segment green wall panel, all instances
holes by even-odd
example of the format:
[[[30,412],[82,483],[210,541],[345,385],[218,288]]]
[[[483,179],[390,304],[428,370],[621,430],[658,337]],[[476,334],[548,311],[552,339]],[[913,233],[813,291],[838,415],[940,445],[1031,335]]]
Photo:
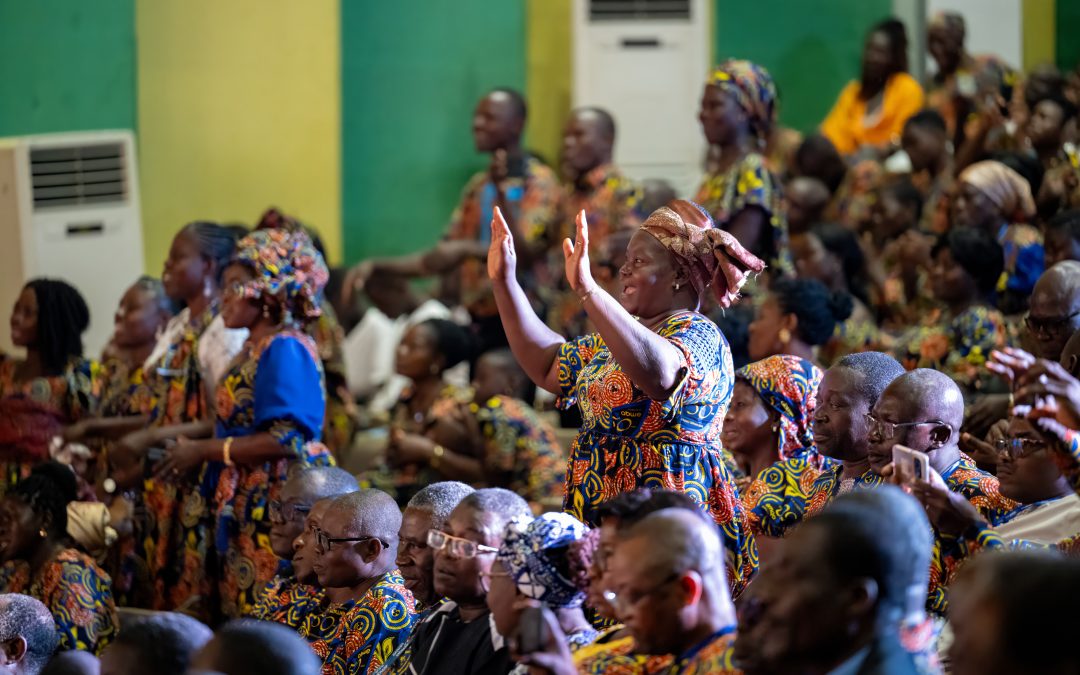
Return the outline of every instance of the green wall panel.
[[[2,0],[0,4],[0,136],[111,128],[135,128],[135,63],[134,0]]]
[[[1057,0],[1055,8],[1056,12],[1056,37],[1057,65],[1063,69],[1071,69],[1080,66],[1080,0]]]
[[[824,118],[842,87],[850,80],[858,76],[862,46],[867,28],[891,14],[891,0],[770,0],[717,0],[714,16],[716,25],[714,56],[718,62],[726,58],[744,58],[760,63],[770,70],[778,84],[781,99],[780,118],[782,123],[805,132],[813,130]]]
[[[502,85],[525,90],[525,0],[461,0],[446,2],[342,0],[342,207],[345,261],[350,262],[370,256],[410,252],[437,241],[468,177],[487,161],[472,148],[471,117],[476,101],[487,89]]]

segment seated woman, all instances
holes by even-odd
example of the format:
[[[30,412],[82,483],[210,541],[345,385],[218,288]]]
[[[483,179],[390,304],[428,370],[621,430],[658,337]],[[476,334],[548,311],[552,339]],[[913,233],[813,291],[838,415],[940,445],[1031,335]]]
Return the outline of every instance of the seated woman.
[[[486,600],[495,627],[501,636],[518,636],[523,601],[534,601],[552,610],[571,651],[592,643],[598,634],[586,618],[582,608],[585,596],[572,576],[574,565],[570,558],[573,544],[587,533],[585,525],[566,513],[546,513],[529,522],[512,522],[507,526],[503,541],[489,572],[480,578],[486,582]],[[518,665],[511,673],[529,673],[525,666]]]
[[[851,155],[866,147],[880,151],[898,143],[905,121],[923,107],[923,91],[917,81],[907,73],[907,37],[903,22],[890,18],[874,26],[867,37],[864,47],[860,80],[849,82],[841,92],[831,111],[821,125],[821,132],[830,139],[842,155]]]
[[[270,544],[269,502],[277,499],[290,467],[332,463],[328,451],[320,442],[326,404],[321,365],[314,342],[302,331],[319,313],[319,299],[327,278],[326,266],[305,233],[266,230],[255,232],[240,242],[232,262],[225,268],[222,315],[226,328],[249,330],[249,341],[221,380],[216,393],[216,421],[213,439],[180,439],[166,450],[155,470],[158,478],[177,478],[197,469],[198,478],[183,507],[184,544],[181,586],[219,601],[210,612],[232,618],[250,611],[257,593],[274,574],[278,562]]]
[[[760,65],[745,60],[727,60],[714,70],[705,86],[699,116],[705,136],[712,149],[709,173],[705,176],[694,200],[705,208],[719,227],[732,233],[753,254],[766,260],[770,277],[790,275],[793,271],[788,244],[788,231],[780,201],[780,183],[767,167],[763,151],[775,121],[777,95],[772,76]]]
[[[752,359],[761,360],[774,355],[789,354],[811,361],[817,361],[816,349],[829,341],[841,324],[851,316],[854,307],[852,297],[846,292],[832,292],[817,279],[784,279],[773,284],[764,302],[758,307],[755,318],[749,328],[749,354]]]
[[[27,351],[23,360],[0,353],[0,494],[29,474],[33,466],[49,459],[51,441],[62,434],[64,428],[93,413],[97,405],[98,367],[83,358],[82,333],[87,329],[90,319],[88,307],[78,291],[64,281],[49,279],[35,279],[25,285],[13,309],[10,323],[12,344]]]
[[[853,311],[849,318],[838,325],[833,335],[819,352],[820,361],[827,366],[846,354],[875,349],[879,340],[876,319],[868,306],[869,298],[867,289],[865,257],[856,234],[847,228],[831,223],[823,223],[813,227],[810,232],[792,237],[792,248],[799,277],[818,280],[834,293],[846,293],[853,299]]]
[[[933,265],[930,272],[931,291],[940,306],[924,318],[921,326],[914,327],[899,336],[893,348],[894,355],[907,368],[931,368],[948,373],[969,395],[991,384],[983,367],[992,350],[1006,347],[1006,325],[1004,317],[994,308],[991,302],[1004,265],[1001,247],[985,232],[968,228],[957,228],[950,231],[932,250]]]
[[[69,546],[66,533],[68,505],[75,499],[77,487],[75,476],[67,466],[51,461],[36,466],[27,477],[16,484],[0,502],[0,593],[20,593],[37,598],[51,610],[57,626],[61,649],[88,651],[99,655],[112,640],[120,626],[111,590],[111,580],[89,556]]]

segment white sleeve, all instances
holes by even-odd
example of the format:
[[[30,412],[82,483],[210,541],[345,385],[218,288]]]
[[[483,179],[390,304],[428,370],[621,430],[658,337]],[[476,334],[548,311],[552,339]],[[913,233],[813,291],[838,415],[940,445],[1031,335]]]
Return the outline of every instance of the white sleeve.
[[[216,316],[200,337],[198,345],[198,356],[201,374],[208,391],[213,392],[220,380],[227,371],[232,362],[242,350],[248,335],[248,329],[226,329],[222,317]]]

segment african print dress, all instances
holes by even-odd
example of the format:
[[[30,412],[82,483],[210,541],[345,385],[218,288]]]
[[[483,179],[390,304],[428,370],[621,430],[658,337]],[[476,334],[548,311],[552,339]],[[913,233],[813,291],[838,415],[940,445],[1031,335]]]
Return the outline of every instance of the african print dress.
[[[298,629],[299,634],[309,641],[314,652],[323,660],[322,675],[361,675],[372,672],[381,667],[400,645],[408,640],[416,619],[416,609],[412,595],[404,586],[404,578],[395,570],[382,576],[360,600],[339,604],[325,604],[319,609],[308,614]]]
[[[512,491],[542,510],[555,509],[562,503],[565,478],[565,459],[556,439],[554,429],[530,406],[521,400],[496,395],[483,405],[470,404],[470,410],[476,417],[485,442],[484,465],[488,473],[506,479],[494,484]]]
[[[766,166],[766,159],[758,153],[748,153],[725,172],[706,175],[693,200],[709,211],[718,227],[725,229],[731,220],[746,208],[755,207],[762,209],[768,218],[767,246],[764,251],[751,251],[766,260],[769,272],[773,277],[794,275],[794,267],[790,251],[787,223],[782,211],[780,183]]]
[[[269,621],[285,625],[297,631],[308,615],[321,607],[324,600],[324,593],[323,589],[300,583],[294,575],[291,561],[282,560],[279,564],[277,572],[256,596],[255,602],[247,616],[258,620]]]
[[[319,443],[326,406],[321,364],[314,341],[298,331],[282,331],[247,346],[220,382],[216,394],[216,438],[243,437],[267,431],[287,450],[290,456],[256,465],[225,466],[222,461],[206,462],[201,469],[195,490],[188,496],[183,507],[184,563],[180,586],[192,592],[216,596],[210,613],[232,618],[251,613],[258,591],[274,576],[279,562],[270,545],[268,503],[276,498],[294,462],[307,466],[333,464],[327,448]]]
[[[573,661],[578,673],[582,675],[646,675],[666,672],[674,662],[672,655],[647,655],[635,653],[635,640],[628,634],[616,637],[619,633],[625,633],[626,629],[621,625],[616,625],[600,635],[590,644],[579,648],[572,653]]]
[[[34,465],[50,459],[49,447],[53,438],[60,435],[65,427],[95,412],[100,386],[100,368],[93,362],[81,359],[73,360],[61,375],[35,378],[27,382],[16,382],[16,372],[20,361],[0,354],[0,473],[0,496],[21,479],[27,477]]]
[[[747,506],[748,521],[753,532],[772,537],[783,537],[791,528],[818,513],[835,497],[850,491],[874,488],[885,481],[882,477],[870,470],[852,480],[840,480],[844,465],[829,461],[823,470],[817,470],[809,466],[804,458],[795,458],[779,462],[763,472],[747,491],[744,502]]]
[[[756,546],[746,529],[745,514],[733,479],[722,458],[720,434],[735,382],[728,342],[713,322],[698,313],[680,312],[664,320],[654,330],[678,349],[684,359],[682,380],[666,401],[653,401],[630,380],[597,333],[563,344],[558,351],[559,381],[562,392],[561,405],[578,405],[584,424],[570,448],[564,510],[586,523],[596,524],[596,509],[601,503],[620,494],[644,487],[680,491],[699,502],[721,529],[727,551],[727,577],[737,595],[757,568]]]
[[[961,386],[971,390],[977,390],[984,387],[989,376],[984,367],[991,351],[1005,347],[1007,343],[1006,319],[997,310],[990,307],[979,305],[970,308],[947,320],[939,308],[925,318],[923,325],[909,330],[899,337],[893,348],[894,355],[906,369],[927,368],[938,370],[947,374]]]
[[[57,627],[61,650],[80,650],[99,655],[114,638],[119,627],[119,621],[111,590],[111,580],[90,557],[74,549],[63,549],[32,576],[29,565],[24,561],[9,561],[0,567],[0,592],[24,594],[40,600],[51,612]]]

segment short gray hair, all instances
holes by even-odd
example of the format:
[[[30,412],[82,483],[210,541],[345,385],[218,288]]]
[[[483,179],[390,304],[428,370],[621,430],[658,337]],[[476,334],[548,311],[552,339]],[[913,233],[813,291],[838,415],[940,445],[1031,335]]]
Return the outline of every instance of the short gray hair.
[[[52,615],[45,605],[35,598],[19,594],[1,594],[0,599],[0,644],[19,637],[23,638],[27,644],[27,651],[24,660],[24,672],[30,675],[37,675],[44,668],[55,652],[59,641],[56,625]]]
[[[451,513],[464,498],[475,492],[474,488],[464,483],[456,481],[444,481],[431,484],[423,488],[410,499],[406,507],[408,509],[427,510],[431,512],[431,527],[435,529],[441,529],[445,524]]]

